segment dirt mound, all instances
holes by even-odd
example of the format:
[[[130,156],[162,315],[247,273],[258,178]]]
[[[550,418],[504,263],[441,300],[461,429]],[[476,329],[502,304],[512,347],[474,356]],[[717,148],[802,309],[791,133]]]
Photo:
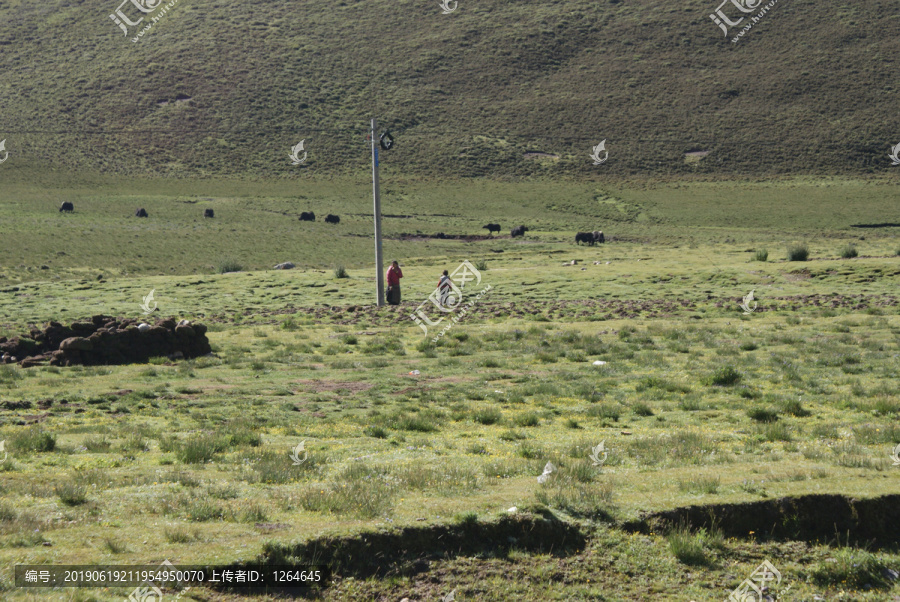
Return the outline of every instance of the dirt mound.
[[[475,235],[461,234],[447,234],[439,232],[432,235],[420,233],[401,233],[393,236],[386,237],[392,239],[404,241],[429,240],[459,240],[467,242],[471,242],[501,238],[501,236],[493,236],[479,234]]]
[[[326,566],[343,577],[351,576],[362,578],[379,575],[416,573],[426,560],[457,556],[471,556],[481,554],[502,554],[514,548],[531,552],[565,556],[584,549],[587,539],[577,526],[561,521],[549,513],[544,516],[521,514],[503,517],[497,522],[477,522],[419,527],[407,527],[396,530],[341,537],[325,537],[297,544],[270,544],[264,549],[262,563],[266,565],[289,565],[299,559]]]
[[[815,494],[736,504],[724,504],[686,507],[644,515],[638,520],[623,524],[621,528],[634,532],[659,532],[678,525],[689,525],[691,529],[718,528],[728,537],[785,540],[828,541],[840,536],[848,541],[879,548],[890,547],[900,540],[900,522],[896,518],[896,509],[900,503],[900,495],[889,495],[868,499],[857,499],[842,495]]]
[[[237,563],[215,568],[238,570],[252,567],[263,570],[267,567],[321,567],[329,575],[357,578],[411,576],[429,571],[432,561],[463,556],[504,557],[512,549],[564,558],[580,553],[593,535],[594,527],[589,521],[570,522],[559,518],[547,509],[504,516],[496,521],[466,521],[450,525],[413,526],[342,536],[323,536],[300,542],[265,544],[262,555],[250,563]],[[837,537],[875,548],[892,548],[900,538],[900,523],[894,517],[900,496],[896,494],[867,499],[858,499],[847,496],[819,494],[743,503],[693,506],[645,514],[636,520],[610,525],[630,532],[661,533],[672,527],[686,525],[693,531],[703,528],[720,528],[725,535],[740,539],[830,541]]]
[[[152,326],[133,319],[121,319],[99,315],[91,317],[91,321],[74,322],[69,327],[52,321],[43,329],[32,329],[28,336],[17,336],[10,340],[0,336],[0,364],[18,363],[23,367],[31,367],[48,363],[55,366],[125,364],[146,362],[152,357],[164,356],[190,358],[209,354],[211,350],[206,334],[207,326],[200,324],[193,324],[185,320],[177,322],[173,319],[160,319]]]

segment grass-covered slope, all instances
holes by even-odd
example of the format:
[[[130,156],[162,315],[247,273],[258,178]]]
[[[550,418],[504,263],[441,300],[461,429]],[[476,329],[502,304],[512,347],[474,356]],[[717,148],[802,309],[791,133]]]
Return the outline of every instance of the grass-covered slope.
[[[368,159],[364,137],[369,118],[375,114],[399,134],[396,148],[384,162],[388,169],[430,175],[527,174],[585,176],[597,173],[776,172],[861,173],[889,170],[888,149],[900,141],[900,125],[895,112],[900,46],[896,8],[886,0],[862,0],[851,5],[798,0],[780,2],[737,44],[730,43],[709,17],[718,4],[711,0],[662,4],[649,0],[512,3],[495,0],[461,1],[457,10],[445,16],[436,1],[259,2],[247,3],[194,0],[179,3],[135,44],[108,18],[118,4],[0,1],[0,6],[0,134],[12,156],[0,174],[4,179],[46,168],[161,174],[234,173],[261,176],[334,173],[365,169]],[[302,138],[310,155],[304,169],[292,166],[287,153]],[[587,153],[605,138],[611,159],[599,168],[592,165]],[[685,152],[712,151],[698,163],[685,163]],[[526,152],[548,153],[549,157],[525,157]]]

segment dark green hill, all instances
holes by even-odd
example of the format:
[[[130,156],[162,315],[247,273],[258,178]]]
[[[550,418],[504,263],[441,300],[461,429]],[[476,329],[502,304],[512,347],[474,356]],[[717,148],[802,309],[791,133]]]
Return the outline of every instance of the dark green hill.
[[[892,169],[887,151],[899,142],[900,20],[896,3],[885,0],[826,3],[810,0],[780,0],[737,44],[729,41],[710,18],[717,0],[687,0],[665,4],[651,0],[532,1],[460,0],[456,11],[443,15],[437,0],[381,0],[322,2],[178,0],[144,37],[133,43],[112,20],[117,1],[48,0],[40,3],[0,0],[0,140],[5,139],[11,159],[0,167],[0,177],[22,177],[50,168],[63,171],[177,175],[233,174],[266,177],[358,173],[369,165],[365,137],[369,117],[376,115],[397,134],[397,146],[384,161],[388,170],[425,176],[655,174],[879,173]],[[303,167],[292,166],[288,153],[303,138],[310,156]],[[604,138],[610,154],[606,164],[594,167],[588,154]],[[129,1],[121,10],[133,20],[141,13]],[[690,151],[710,151],[703,159],[685,157]]]

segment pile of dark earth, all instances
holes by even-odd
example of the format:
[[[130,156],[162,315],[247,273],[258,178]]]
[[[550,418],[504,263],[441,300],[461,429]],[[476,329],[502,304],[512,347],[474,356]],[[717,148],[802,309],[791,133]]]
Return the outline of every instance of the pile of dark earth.
[[[25,368],[47,364],[57,366],[86,365],[102,365],[143,363],[154,357],[166,356],[171,359],[192,358],[209,354],[211,350],[206,334],[207,326],[183,320],[179,322],[172,318],[158,320],[152,325],[133,319],[122,319],[99,315],[92,317],[90,321],[81,321],[65,326],[57,322],[51,322],[43,329],[33,328],[27,336],[17,336],[9,340],[0,336],[0,364],[17,363]]]

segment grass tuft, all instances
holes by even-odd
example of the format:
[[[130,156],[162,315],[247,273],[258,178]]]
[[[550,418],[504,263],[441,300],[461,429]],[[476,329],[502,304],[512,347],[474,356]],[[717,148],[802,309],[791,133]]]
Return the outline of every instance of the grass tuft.
[[[108,552],[112,554],[118,554],[123,553],[129,551],[125,544],[116,540],[111,537],[104,538],[103,548]]]
[[[797,417],[805,417],[810,416],[811,412],[803,408],[799,400],[788,400],[782,404],[782,412]]]
[[[742,380],[742,375],[734,368],[730,366],[721,366],[714,373],[705,379],[705,384],[712,386],[732,386],[737,384]]]
[[[384,439],[388,437],[388,433],[383,427],[377,426],[367,426],[363,431],[365,435],[371,437],[379,439]]]
[[[72,507],[84,504],[87,500],[87,489],[83,484],[70,481],[57,485],[54,489],[55,494],[64,505]]]
[[[647,403],[643,402],[637,402],[631,407],[635,415],[645,417],[653,416],[654,414],[653,410]]]
[[[717,476],[699,476],[686,481],[679,481],[679,490],[697,493],[710,494],[717,494],[720,486],[720,478]]]
[[[472,417],[474,421],[484,425],[492,425],[500,422],[502,418],[501,412],[494,408],[481,408],[473,412]]]
[[[852,590],[877,589],[888,589],[893,585],[889,578],[889,567],[881,558],[867,551],[849,548],[841,548],[833,556],[818,564],[811,572],[810,576],[816,584],[837,589],[843,590],[848,588]]]
[[[610,403],[602,403],[589,407],[586,414],[591,417],[596,417],[617,422],[620,416],[620,411],[619,407]]]
[[[534,427],[538,426],[540,422],[539,418],[536,413],[531,412],[527,412],[529,413],[520,414],[515,417],[513,421],[517,426],[524,427]]]
[[[190,464],[203,464],[212,461],[215,456],[227,448],[227,440],[222,436],[211,434],[205,434],[197,436],[191,437],[180,443],[176,450],[176,456],[181,463]]]
[[[763,423],[771,423],[778,420],[778,413],[776,409],[758,408],[752,408],[747,411],[748,416],[755,421]]]
[[[239,272],[243,270],[243,266],[238,261],[228,258],[230,259],[224,259],[218,263],[216,270],[220,274],[230,273],[235,272]]]
[[[536,500],[543,505],[561,510],[575,517],[596,520],[611,521],[614,507],[612,502],[614,490],[610,483],[593,484],[580,482],[567,470],[561,473],[546,483],[542,484],[535,494]]]
[[[670,550],[677,559],[684,564],[695,566],[705,565],[710,562],[703,544],[703,540],[700,534],[693,534],[687,525],[681,525],[671,530],[666,536],[666,539]]]
[[[10,437],[10,446],[13,451],[18,452],[30,453],[35,452],[52,452],[56,447],[56,437],[37,427],[32,427],[18,432]]]
[[[340,515],[348,514],[365,519],[370,519],[387,514],[391,508],[395,489],[376,473],[359,473],[355,475],[347,470],[336,481],[324,486],[311,486],[300,492],[300,504],[305,510],[315,512],[328,512]]]
[[[804,243],[800,244],[794,244],[789,246],[787,250],[787,260],[793,262],[804,262],[808,260],[809,256],[809,251],[808,246]]]
[[[166,527],[164,530],[164,536],[167,542],[175,544],[180,543],[190,543],[200,539],[199,532],[195,530],[189,531],[185,526],[176,526],[174,527]]]
[[[845,259],[849,259],[858,257],[858,252],[855,246],[851,243],[843,247],[840,251],[840,256]]]

